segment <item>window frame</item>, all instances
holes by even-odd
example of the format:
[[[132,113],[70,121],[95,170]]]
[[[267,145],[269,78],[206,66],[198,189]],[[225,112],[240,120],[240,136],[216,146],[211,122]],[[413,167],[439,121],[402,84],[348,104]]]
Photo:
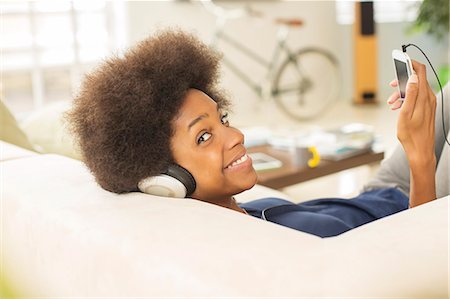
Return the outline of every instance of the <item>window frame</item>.
[[[65,1],[69,5],[67,10],[53,11],[38,11],[38,6],[36,1],[17,1],[21,5],[27,5],[27,9],[22,8],[16,11],[5,11],[0,3],[0,14],[3,16],[25,16],[28,20],[31,40],[31,44],[25,46],[7,49],[1,47],[0,59],[1,77],[3,83],[3,77],[20,73],[31,76],[31,111],[18,111],[18,113],[27,113],[42,107],[47,103],[45,86],[44,73],[53,70],[68,70],[70,78],[69,92],[73,95],[78,90],[84,70],[96,63],[104,55],[96,57],[92,60],[82,61],[81,56],[81,52],[83,44],[77,37],[80,31],[77,18],[90,11],[76,9],[75,1]],[[42,62],[40,57],[43,52],[56,49],[55,47],[42,47],[38,45],[37,38],[37,18],[40,17],[52,16],[57,15],[68,16],[70,22],[71,42],[70,48],[73,50],[73,57],[68,59],[68,62],[47,64]],[[125,1],[97,1],[104,3],[103,7],[91,11],[98,14],[104,19],[106,34],[106,54],[118,49],[125,44],[126,39],[125,14]],[[31,55],[31,62],[17,67],[5,67],[4,63],[10,54],[25,53]]]

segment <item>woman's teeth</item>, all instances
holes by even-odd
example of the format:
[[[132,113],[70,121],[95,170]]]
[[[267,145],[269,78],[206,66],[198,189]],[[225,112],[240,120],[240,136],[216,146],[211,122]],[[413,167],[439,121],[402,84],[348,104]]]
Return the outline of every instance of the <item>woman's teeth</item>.
[[[248,158],[247,154],[246,154],[239,159],[235,161],[230,165],[226,168],[230,168],[242,163],[246,161]]]

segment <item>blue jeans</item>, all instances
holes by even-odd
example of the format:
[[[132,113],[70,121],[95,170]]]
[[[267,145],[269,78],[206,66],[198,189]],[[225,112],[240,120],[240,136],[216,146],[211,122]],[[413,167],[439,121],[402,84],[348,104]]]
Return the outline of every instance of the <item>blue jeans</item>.
[[[359,226],[401,211],[407,209],[409,204],[409,199],[404,193],[395,188],[387,188],[385,189],[378,189],[362,193],[352,199],[330,198],[317,199],[297,204],[278,198],[265,198],[245,203],[240,204],[240,207],[244,209],[252,216],[288,227],[304,232],[323,237],[335,236]]]

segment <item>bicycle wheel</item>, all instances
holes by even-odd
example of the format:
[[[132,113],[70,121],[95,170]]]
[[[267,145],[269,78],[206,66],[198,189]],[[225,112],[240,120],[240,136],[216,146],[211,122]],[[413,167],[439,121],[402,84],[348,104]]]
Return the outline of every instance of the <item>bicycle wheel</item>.
[[[281,109],[291,117],[300,120],[310,119],[317,116],[333,103],[338,100],[341,86],[341,77],[337,60],[330,52],[317,48],[305,48],[285,60],[281,65],[275,78],[272,93],[276,102]]]

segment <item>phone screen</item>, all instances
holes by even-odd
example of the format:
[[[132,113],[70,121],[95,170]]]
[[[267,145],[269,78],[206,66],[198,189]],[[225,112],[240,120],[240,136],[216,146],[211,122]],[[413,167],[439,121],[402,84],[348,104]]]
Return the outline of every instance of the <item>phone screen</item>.
[[[405,62],[400,61],[396,59],[394,59],[395,66],[398,80],[399,82],[399,87],[401,98],[405,98],[406,85],[408,78],[407,66]]]

